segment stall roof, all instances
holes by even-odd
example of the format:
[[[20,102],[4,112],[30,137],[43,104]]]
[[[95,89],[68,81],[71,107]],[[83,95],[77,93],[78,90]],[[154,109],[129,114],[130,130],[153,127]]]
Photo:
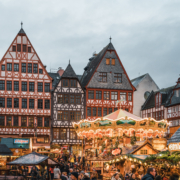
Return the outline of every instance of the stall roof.
[[[9,156],[13,154],[11,150],[4,144],[0,144],[0,155]]]

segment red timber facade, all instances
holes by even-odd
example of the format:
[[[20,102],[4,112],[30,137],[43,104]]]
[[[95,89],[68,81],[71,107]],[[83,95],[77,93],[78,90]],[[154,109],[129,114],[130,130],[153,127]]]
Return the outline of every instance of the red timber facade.
[[[135,90],[134,86],[132,85],[126,72],[114,47],[111,42],[98,54],[93,56],[89,61],[87,65],[84,69],[85,70],[81,79],[81,83],[85,90],[86,100],[86,119],[91,120],[104,116],[113,112],[120,108],[128,111],[133,113],[133,93]],[[121,99],[125,100],[118,104],[117,101]]]
[[[31,139],[32,144],[32,148],[37,149],[35,148],[41,147],[50,148],[50,126],[51,104],[51,95],[50,90],[52,87],[52,78],[48,74],[46,70],[32,45],[27,36],[22,28],[21,29],[15,38],[0,62],[0,137],[23,138],[27,138]]]

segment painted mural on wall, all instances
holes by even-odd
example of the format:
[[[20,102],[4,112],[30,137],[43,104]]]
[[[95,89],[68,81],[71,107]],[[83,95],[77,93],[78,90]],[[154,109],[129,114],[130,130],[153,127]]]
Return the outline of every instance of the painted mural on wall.
[[[135,125],[136,123],[136,121],[134,120],[119,120],[115,122],[117,123],[115,124],[120,125],[127,125],[127,124],[131,125]]]

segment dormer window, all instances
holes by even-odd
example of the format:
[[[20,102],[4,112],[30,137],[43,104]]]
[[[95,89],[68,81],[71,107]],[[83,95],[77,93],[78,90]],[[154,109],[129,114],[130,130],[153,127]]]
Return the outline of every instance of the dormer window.
[[[161,106],[161,102],[162,96],[159,92],[158,94],[156,94],[155,98],[156,108],[160,108]]]
[[[64,87],[68,87],[68,79],[63,79],[62,82],[62,86]]]
[[[106,59],[106,65],[110,65],[110,59]]]
[[[176,89],[176,97],[179,97],[179,90],[180,92],[179,88],[177,91]]]
[[[111,59],[111,64],[114,65],[115,65],[115,59]]]
[[[75,80],[70,80],[70,87],[74,87],[73,88],[77,87],[77,81]]]

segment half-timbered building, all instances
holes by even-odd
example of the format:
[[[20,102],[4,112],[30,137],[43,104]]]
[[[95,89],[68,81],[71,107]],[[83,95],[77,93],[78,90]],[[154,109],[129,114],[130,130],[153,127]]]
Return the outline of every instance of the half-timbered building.
[[[32,142],[31,145],[34,149],[41,147],[50,148],[50,128],[51,106],[51,95],[50,90],[52,87],[52,81],[34,48],[22,27],[19,32],[0,61],[0,137],[23,138],[29,138],[29,142]]]
[[[177,131],[180,126],[180,78],[179,78],[175,86],[167,87],[169,88],[164,88],[158,91],[152,91],[151,93],[143,105],[141,110],[142,112],[142,117],[152,117],[157,120],[166,119],[168,120],[170,125],[169,128],[168,132],[169,136],[171,136]]]
[[[85,90],[86,98],[86,113],[85,115],[88,120],[92,120],[106,115],[111,113],[115,111],[121,107],[123,109],[128,111],[132,113],[133,111],[133,93],[135,89],[131,82],[121,61],[112,43],[111,42],[97,54],[90,58],[88,63],[84,70],[83,75],[81,79],[81,84]],[[117,104],[116,101],[122,99],[124,100],[121,103]]]
[[[52,144],[68,145],[70,149],[73,145],[81,144],[81,140],[79,140],[73,127],[72,126],[72,122],[77,121],[84,119],[84,105],[85,103],[84,92],[79,81],[79,80],[70,63],[69,64],[64,72],[61,77],[59,81],[54,89],[52,97],[53,98],[52,111]]]

